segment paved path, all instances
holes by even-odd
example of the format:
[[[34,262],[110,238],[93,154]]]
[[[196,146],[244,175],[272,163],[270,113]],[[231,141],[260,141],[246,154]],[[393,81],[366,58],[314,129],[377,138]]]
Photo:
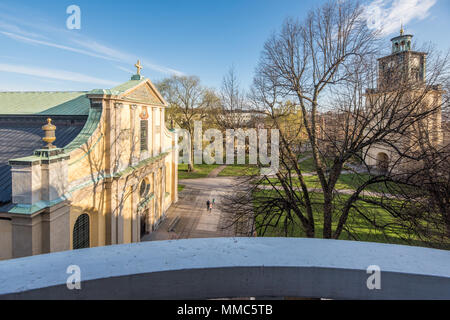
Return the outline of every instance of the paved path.
[[[224,196],[233,192],[233,186],[237,179],[230,177],[187,179],[179,181],[180,184],[185,185],[185,189],[180,193],[179,201],[168,209],[166,218],[161,224],[157,230],[141,239],[145,241],[163,240],[174,239],[199,238],[227,237],[238,236],[246,236],[245,231],[240,231],[235,227],[225,228],[231,224],[228,216],[220,210],[219,206]],[[211,212],[207,211],[206,202],[209,198],[209,200],[215,199],[216,204]],[[179,221],[172,232],[167,231],[176,217],[179,217]]]
[[[210,178],[214,178],[218,176],[220,172],[224,170],[227,165],[222,165],[219,167],[214,169],[209,173],[207,177]]]

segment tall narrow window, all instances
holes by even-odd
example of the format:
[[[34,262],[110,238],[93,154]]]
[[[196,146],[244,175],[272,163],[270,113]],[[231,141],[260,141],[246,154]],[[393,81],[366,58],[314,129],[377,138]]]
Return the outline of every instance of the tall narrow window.
[[[148,193],[149,194],[151,187],[148,179],[144,179],[141,183],[139,191],[140,197],[143,198],[147,197]]]
[[[89,215],[87,214],[83,214],[78,217],[74,226],[73,233],[73,249],[76,250],[76,249],[89,248],[90,246],[90,230]]]
[[[171,193],[170,186],[171,181],[170,178],[171,180],[170,173],[170,167],[168,166],[166,167],[165,176],[165,193]]]
[[[148,149],[148,120],[141,120],[141,125],[140,146],[140,150],[143,151],[147,151]]]

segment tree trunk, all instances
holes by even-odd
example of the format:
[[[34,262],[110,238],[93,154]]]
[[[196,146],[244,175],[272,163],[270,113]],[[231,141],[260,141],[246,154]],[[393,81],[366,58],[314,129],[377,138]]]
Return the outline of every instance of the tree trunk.
[[[191,144],[191,148],[190,161],[188,165],[188,172],[193,172],[194,170],[194,148],[192,142]]]
[[[323,229],[323,238],[327,239],[331,239],[332,237],[332,191],[327,190],[324,194],[324,203],[323,207],[324,213],[323,218],[324,216]]]

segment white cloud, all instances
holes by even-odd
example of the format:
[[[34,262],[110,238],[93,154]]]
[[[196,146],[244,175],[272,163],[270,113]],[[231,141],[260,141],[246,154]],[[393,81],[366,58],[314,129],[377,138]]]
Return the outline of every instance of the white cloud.
[[[383,35],[388,35],[395,32],[399,32],[402,22],[405,26],[411,21],[415,19],[422,20],[429,16],[429,11],[435,4],[437,0],[374,0],[365,7],[365,13],[367,24],[370,29],[374,29],[381,30]]]
[[[38,67],[34,67],[18,65],[6,64],[0,64],[0,71],[12,73],[28,75],[33,76],[53,79],[83,83],[97,84],[104,86],[115,86],[119,83],[112,81],[98,78],[86,75],[79,73],[62,70],[49,69]]]
[[[129,65],[134,65],[138,59],[136,56],[126,53],[120,51],[101,44],[97,42],[87,39],[80,40],[78,39],[72,39],[72,43],[73,42],[83,47],[88,48],[98,53],[106,56],[118,61],[125,63]],[[141,59],[142,67],[147,68],[160,72],[164,74],[180,75],[184,75],[183,73],[177,70],[169,68],[159,65],[152,63],[145,59]]]
[[[51,42],[34,39],[16,34],[8,32],[0,31],[0,33],[12,39],[13,39],[27,43],[41,45],[51,47],[82,54],[86,55],[103,59],[110,60],[119,61],[110,57],[104,56],[103,56],[84,50],[71,47],[54,43]]]
[[[116,66],[116,68],[130,74],[134,74],[136,72],[132,70],[121,66]]]
[[[13,33],[19,34],[23,36],[29,37],[40,38],[45,38],[44,36],[39,34],[25,31],[16,25],[11,24],[3,21],[0,21],[0,29],[6,30]]]
[[[110,58],[111,59],[124,62],[129,62],[134,61],[134,56],[109,47],[101,44],[97,42],[86,38],[78,39],[72,38],[70,41],[82,47],[87,48],[97,53]]]
[[[9,16],[0,12],[0,34],[15,40],[30,44],[50,47],[85,55],[110,61],[119,62],[129,65],[134,65],[139,57],[132,54],[121,51],[100,43],[85,36],[71,32],[67,30],[54,28],[47,24],[37,23],[32,23],[29,21],[20,21],[17,17]],[[164,74],[177,75],[184,75],[180,71],[157,64],[151,62],[147,59],[141,57],[141,61],[144,68],[156,71]],[[24,30],[32,27],[33,32]]]
[[[156,71],[166,74],[181,76],[185,75],[183,72],[169,68],[154,64],[144,59],[142,61],[142,66],[145,68],[149,68]]]

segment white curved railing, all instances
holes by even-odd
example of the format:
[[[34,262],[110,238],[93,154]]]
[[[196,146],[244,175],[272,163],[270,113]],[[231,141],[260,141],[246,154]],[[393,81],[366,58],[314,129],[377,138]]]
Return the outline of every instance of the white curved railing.
[[[217,238],[148,242],[135,244],[111,246],[55,253],[0,262],[0,299],[199,299],[237,297],[299,297],[345,299],[450,299],[450,252],[425,248],[362,242],[290,238]],[[66,283],[69,276],[67,268],[74,265],[81,270],[81,290],[69,290]],[[378,266],[381,271],[378,280],[381,289],[368,289],[368,278],[378,276],[369,274],[367,270],[369,266]]]

